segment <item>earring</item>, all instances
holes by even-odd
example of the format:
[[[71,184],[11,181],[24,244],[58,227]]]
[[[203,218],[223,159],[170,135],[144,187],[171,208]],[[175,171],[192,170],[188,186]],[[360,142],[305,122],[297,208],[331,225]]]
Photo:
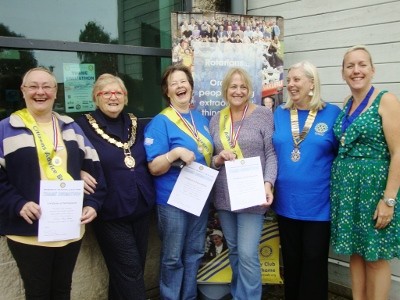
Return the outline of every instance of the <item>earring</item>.
[[[308,96],[312,97],[314,95],[313,90],[310,90],[308,94]]]

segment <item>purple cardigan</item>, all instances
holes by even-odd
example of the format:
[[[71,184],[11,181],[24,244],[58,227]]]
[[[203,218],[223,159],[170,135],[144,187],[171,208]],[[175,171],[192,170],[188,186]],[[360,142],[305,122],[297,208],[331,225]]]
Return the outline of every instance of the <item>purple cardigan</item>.
[[[30,201],[39,202],[40,186],[40,181],[41,177],[37,151],[32,133],[18,116],[12,115],[11,117],[3,119],[0,123],[0,235],[14,235],[35,236],[38,232],[38,221],[34,221],[32,225],[28,224],[19,214],[20,211],[25,204]],[[91,195],[85,195],[83,205],[92,207],[97,211],[101,208],[106,192],[106,187],[104,177],[98,157],[97,153],[78,125],[74,122],[72,118],[55,114],[58,120],[64,142],[67,150],[68,159],[67,164],[67,172],[76,180],[80,180],[80,171],[85,170],[94,176],[98,183],[97,188],[95,193]]]
[[[260,156],[262,168],[264,172],[264,182],[269,181],[273,186],[277,175],[277,160],[272,141],[272,136],[274,128],[273,115],[271,111],[265,107],[259,106],[248,116],[244,120],[239,135],[238,142],[245,158]],[[231,210],[225,167],[221,166],[214,187],[214,204],[217,210]],[[223,148],[220,138],[219,129],[220,111],[213,116],[210,122],[210,132],[215,144],[214,153],[217,154],[221,152]],[[259,214],[264,214],[268,208],[258,206],[236,211]],[[234,122],[234,132],[236,132],[241,122]]]

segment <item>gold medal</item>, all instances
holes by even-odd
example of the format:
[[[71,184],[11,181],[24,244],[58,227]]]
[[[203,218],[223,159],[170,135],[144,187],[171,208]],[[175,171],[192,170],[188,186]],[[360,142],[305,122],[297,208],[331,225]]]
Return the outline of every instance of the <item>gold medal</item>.
[[[135,160],[132,156],[128,155],[126,155],[124,159],[124,161],[125,165],[129,168],[133,168],[135,165]]]
[[[301,154],[299,148],[296,147],[292,150],[291,155],[291,160],[294,162],[298,162],[300,160],[301,156]]]
[[[52,164],[55,166],[60,166],[62,163],[62,159],[58,156],[54,156],[52,159]]]

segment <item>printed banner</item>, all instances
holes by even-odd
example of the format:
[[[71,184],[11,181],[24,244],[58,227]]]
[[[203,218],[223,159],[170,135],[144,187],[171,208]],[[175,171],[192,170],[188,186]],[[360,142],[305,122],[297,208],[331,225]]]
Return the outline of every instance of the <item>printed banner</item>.
[[[280,275],[279,250],[279,234],[277,222],[265,221],[262,232],[259,248],[259,257],[261,266],[262,282],[264,284],[282,284],[283,281]],[[232,276],[232,272],[229,263],[229,251],[227,247],[219,254],[208,253],[215,251],[215,245],[210,245],[205,255],[204,259],[197,276],[198,283],[230,283]],[[215,234],[219,238],[223,239],[219,230],[216,230],[211,232],[209,240],[213,243]],[[224,243],[226,241],[220,241]]]
[[[172,63],[184,65],[191,69],[194,80],[194,88],[192,102],[192,107],[202,113],[205,117],[210,118],[226,105],[221,93],[222,81],[228,69],[232,67],[240,67],[246,70],[252,79],[253,89],[252,102],[257,104],[266,106],[273,110],[282,103],[284,36],[283,18],[278,16],[262,16],[238,15],[214,12],[201,13],[176,12],[171,14],[172,52]],[[226,243],[219,222],[216,211],[211,208],[209,217],[208,232],[204,259],[198,274],[198,283],[230,283],[232,275]],[[263,283],[276,284],[283,283],[280,273],[279,252],[279,234],[277,224],[273,218],[264,224],[259,251]]]
[[[241,67],[248,71],[252,79],[254,90],[252,97],[252,103],[268,106],[272,110],[282,103],[283,73],[283,55],[284,51],[283,32],[283,18],[278,16],[263,16],[237,15],[221,13],[197,13],[177,12],[171,14],[172,48],[172,60],[173,64],[182,63],[191,69],[194,79],[194,93],[191,105],[205,116],[209,118],[226,105],[221,93],[221,83],[227,70],[231,67]]]
[[[253,87],[253,95],[251,95],[251,102],[261,105],[262,83],[261,71],[262,65],[262,56],[265,51],[265,46],[261,44],[245,44],[223,43],[212,43],[192,42],[193,49],[196,54],[194,58],[194,95],[193,104],[195,109],[201,112],[203,116],[210,118],[217,112],[227,105],[221,95],[221,90],[222,80],[226,72],[232,67],[240,67],[246,70],[252,79]]]

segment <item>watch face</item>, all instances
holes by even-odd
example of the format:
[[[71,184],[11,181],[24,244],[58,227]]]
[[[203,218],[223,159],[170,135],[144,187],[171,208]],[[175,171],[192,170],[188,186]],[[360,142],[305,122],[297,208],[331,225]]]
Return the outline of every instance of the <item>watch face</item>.
[[[396,204],[396,200],[391,198],[387,199],[386,200],[386,204],[389,206],[394,206]]]

